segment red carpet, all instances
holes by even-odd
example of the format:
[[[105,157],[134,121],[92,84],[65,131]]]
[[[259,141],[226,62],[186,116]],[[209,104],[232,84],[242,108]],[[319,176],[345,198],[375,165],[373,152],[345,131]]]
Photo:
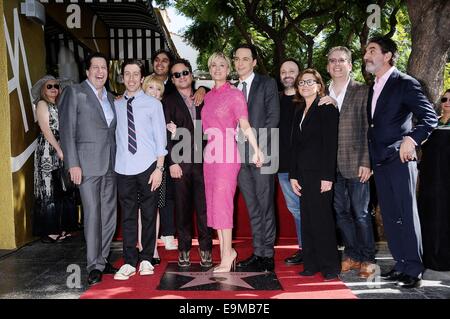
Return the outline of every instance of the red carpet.
[[[339,280],[324,282],[320,274],[313,277],[302,277],[297,274],[302,270],[302,266],[285,266],[283,259],[293,254],[296,250],[295,239],[279,239],[276,246],[275,259],[275,271],[283,290],[270,290],[264,291],[260,290],[236,291],[180,291],[156,290],[168,261],[175,262],[178,257],[178,251],[166,251],[163,246],[158,248],[162,261],[160,265],[156,266],[154,275],[144,276],[137,274],[126,281],[117,281],[113,279],[113,275],[105,275],[102,282],[88,289],[80,298],[85,299],[202,299],[356,299],[355,295]],[[234,240],[234,246],[238,253],[238,261],[246,258],[252,253],[251,238]],[[191,261],[195,263],[199,261],[196,244],[191,251]],[[219,259],[219,250],[218,243],[215,239],[213,255],[216,264]],[[116,266],[120,266],[124,261],[120,261]]]

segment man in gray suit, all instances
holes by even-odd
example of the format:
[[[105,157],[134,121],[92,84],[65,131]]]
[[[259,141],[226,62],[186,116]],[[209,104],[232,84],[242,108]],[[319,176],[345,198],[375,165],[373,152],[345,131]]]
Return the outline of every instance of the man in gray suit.
[[[89,286],[102,281],[102,273],[114,273],[118,271],[107,261],[110,251],[110,246],[116,227],[116,208],[117,202],[116,179],[114,171],[116,147],[115,139],[116,115],[112,95],[106,91],[104,86],[108,76],[108,66],[106,57],[100,53],[95,53],[86,60],[86,68],[87,80],[79,84],[73,85],[65,89],[59,101],[59,114],[61,145],[63,150],[65,166],[69,169],[71,179],[79,188],[83,206],[84,216],[84,231],[87,249],[87,269],[89,273],[88,280]]]
[[[274,206],[274,174],[278,169],[278,152],[271,149],[278,144],[277,136],[272,136],[272,130],[278,127],[280,112],[278,92],[276,82],[273,78],[255,73],[254,68],[257,62],[257,52],[253,45],[242,44],[234,52],[234,65],[239,77],[238,87],[243,92],[248,104],[249,121],[252,128],[256,129],[258,144],[266,159],[266,164],[260,168],[251,163],[248,142],[240,144],[241,159],[243,163],[238,178],[239,188],[243,195],[249,212],[253,241],[253,254],[245,260],[239,262],[237,266],[243,270],[274,271],[274,245],[276,234],[276,224]]]
[[[345,47],[340,46],[331,48],[328,54],[327,70],[333,80],[328,88],[329,95],[337,101],[337,106],[340,112],[338,140],[337,171],[336,182],[334,188],[334,206],[336,213],[337,225],[341,233],[345,247],[343,260],[341,266],[341,271],[346,272],[353,269],[359,271],[360,278],[368,278],[375,270],[373,264],[375,260],[375,249],[371,215],[368,210],[368,206],[370,197],[368,181],[371,175],[367,138],[367,131],[368,127],[366,110],[368,95],[368,87],[351,79],[350,74],[352,67],[351,51]]]

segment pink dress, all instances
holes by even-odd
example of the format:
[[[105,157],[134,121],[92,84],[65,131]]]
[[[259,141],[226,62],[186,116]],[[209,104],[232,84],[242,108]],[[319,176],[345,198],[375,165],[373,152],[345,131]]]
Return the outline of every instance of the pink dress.
[[[237,183],[237,177],[241,166],[240,159],[235,138],[236,130],[239,119],[248,119],[247,105],[244,97],[241,91],[227,82],[218,89],[214,88],[206,94],[204,106],[201,113],[203,128],[204,133],[208,136],[208,143],[205,148],[204,153],[204,163],[203,167],[204,175],[207,210],[207,225],[215,229],[229,229],[233,228],[233,214],[234,208],[233,204]]]

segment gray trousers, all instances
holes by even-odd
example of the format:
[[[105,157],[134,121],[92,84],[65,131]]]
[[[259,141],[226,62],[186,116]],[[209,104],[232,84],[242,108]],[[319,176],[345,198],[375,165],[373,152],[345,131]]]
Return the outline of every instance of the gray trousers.
[[[238,182],[239,188],[243,195],[248,209],[252,233],[254,254],[260,257],[274,257],[274,246],[276,235],[276,223],[274,205],[274,174],[261,174],[261,170],[254,165],[242,164],[238,177]]]
[[[89,272],[95,269],[103,271],[110,252],[111,243],[116,229],[117,209],[117,192],[116,175],[113,170],[109,170],[104,176],[84,176],[81,184],[79,187],[83,208],[84,216],[84,232],[87,250],[87,270]]]

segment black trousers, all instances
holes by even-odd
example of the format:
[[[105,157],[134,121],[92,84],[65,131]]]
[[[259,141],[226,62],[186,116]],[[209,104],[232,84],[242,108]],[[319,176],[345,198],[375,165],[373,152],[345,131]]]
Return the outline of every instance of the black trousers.
[[[242,164],[238,177],[238,186],[244,197],[248,211],[251,227],[253,242],[253,253],[260,257],[268,257],[270,258],[274,256],[274,245],[276,237],[276,223],[274,203],[274,174],[261,174],[261,169],[253,165],[246,164]]]
[[[118,199],[121,207],[123,242],[123,252],[125,263],[136,266],[139,261],[143,260],[152,261],[156,238],[156,219],[158,195],[158,190],[152,191],[148,183],[150,175],[156,169],[156,161],[145,171],[136,175],[127,175],[117,174],[118,192]],[[139,256],[136,246],[138,239],[138,212],[139,206],[141,209],[142,233],[142,243],[143,249]],[[138,200],[138,192],[139,194],[139,203]]]
[[[394,267],[396,271],[402,272],[413,277],[418,277],[424,270],[421,257],[422,248],[421,235],[421,230],[416,199],[417,165],[415,161],[405,163],[401,163],[400,156],[392,162],[383,165],[374,167],[374,175],[383,222],[384,229],[387,237],[389,249],[396,263]]]
[[[180,163],[183,173],[182,177],[178,179],[173,179],[174,185],[175,197],[176,224],[178,235],[178,251],[187,251],[191,250],[193,229],[193,208],[195,208],[196,214],[198,237],[200,249],[206,251],[212,250],[212,230],[207,225],[206,205],[205,190],[203,172],[203,167],[201,163]]]
[[[315,272],[321,272],[323,275],[328,274],[340,274],[340,263],[337,246],[335,222],[333,215],[333,191],[331,190],[320,194],[321,179],[318,171],[300,171],[300,178],[299,183],[302,188],[301,193],[300,209],[302,222],[301,227],[303,245],[304,269]]]
[[[175,223],[174,218],[175,214],[174,210],[175,208],[174,193],[174,183],[171,177],[166,165],[166,193],[165,206],[160,208],[159,207],[160,221],[160,236],[171,236],[175,235]]]

